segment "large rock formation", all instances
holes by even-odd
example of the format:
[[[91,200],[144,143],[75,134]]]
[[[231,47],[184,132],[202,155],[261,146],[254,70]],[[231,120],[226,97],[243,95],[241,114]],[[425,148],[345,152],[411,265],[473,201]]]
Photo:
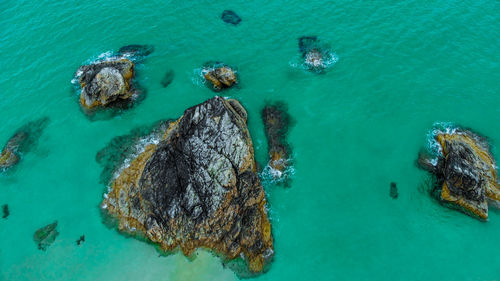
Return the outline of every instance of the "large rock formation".
[[[10,168],[19,162],[21,158],[22,154],[28,152],[32,146],[36,145],[38,140],[49,121],[48,117],[44,117],[27,123],[17,130],[4,147],[0,155],[0,171],[4,171]]]
[[[291,119],[287,111],[286,103],[281,102],[277,102],[273,104],[266,105],[262,111],[262,118],[264,123],[266,135],[268,143],[269,163],[270,171],[275,180],[286,184],[290,176],[286,170],[291,164],[291,149],[286,139],[290,125]]]
[[[219,91],[231,87],[237,83],[237,78],[235,72],[232,68],[219,62],[211,63],[210,62],[205,64],[202,70],[202,74],[206,80],[211,86],[214,91]]]
[[[215,97],[199,105],[187,109],[182,117],[165,127],[160,140],[154,141],[144,147],[142,151],[124,162],[128,164],[120,169],[115,178],[111,180],[109,191],[101,204],[105,212],[118,220],[120,230],[145,237],[163,250],[169,251],[179,247],[185,255],[191,255],[197,247],[209,248],[229,259],[244,257],[250,271],[254,273],[261,272],[273,254],[273,243],[271,233],[271,226],[267,216],[265,194],[257,176],[252,143],[246,124],[246,110],[235,100],[226,100],[220,97]],[[99,159],[107,158],[102,150]]]
[[[135,91],[131,84],[131,80],[134,75],[134,63],[128,59],[122,58],[117,58],[107,61],[102,61],[82,66],[78,69],[77,73],[82,73],[79,77],[79,81],[81,88],[80,103],[84,109],[91,109],[97,107],[105,107],[110,105],[117,100],[125,100],[129,99],[134,95]]]
[[[480,218],[486,220],[488,216],[488,200],[495,202],[500,203],[500,188],[498,182],[496,166],[494,159],[489,150],[488,144],[486,140],[478,135],[467,130],[459,129],[455,129],[451,131],[440,132],[435,135],[435,140],[439,148],[439,153],[437,161],[430,158],[424,154],[420,154],[418,162],[421,167],[433,173],[436,177],[437,182],[431,193],[437,198],[451,207],[455,207],[467,213]]]

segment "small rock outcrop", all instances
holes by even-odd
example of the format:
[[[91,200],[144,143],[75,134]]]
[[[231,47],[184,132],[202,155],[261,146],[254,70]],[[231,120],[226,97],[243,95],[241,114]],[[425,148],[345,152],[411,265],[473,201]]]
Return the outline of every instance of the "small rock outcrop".
[[[32,146],[36,145],[40,136],[50,120],[46,117],[44,117],[27,123],[17,130],[4,147],[0,155],[0,171],[4,171],[10,168],[16,164],[20,161],[22,155],[30,150]]]
[[[235,25],[239,24],[241,22],[241,18],[233,11],[229,10],[224,10],[221,16],[221,18],[224,22]]]
[[[58,223],[56,220],[54,223],[50,224],[39,229],[35,232],[34,236],[34,240],[40,250],[46,250],[55,240],[59,234],[59,233],[56,228]]]
[[[201,71],[203,76],[209,84],[211,88],[215,91],[219,91],[234,86],[237,82],[236,72],[230,67],[221,63],[218,62],[214,63],[206,63]]]
[[[182,117],[164,126],[159,139],[143,145],[142,150],[124,162],[110,183],[109,190],[101,205],[105,213],[118,221],[119,230],[141,236],[158,245],[161,250],[170,251],[179,247],[185,255],[189,256],[199,247],[208,248],[230,260],[241,257],[245,260],[249,272],[256,273],[262,272],[273,255],[273,245],[270,222],[267,216],[265,194],[257,175],[252,142],[246,124],[246,111],[237,100],[226,100],[220,97],[215,97],[201,104],[187,109]],[[99,159],[112,159],[104,154],[110,150],[101,150]]]
[[[490,152],[488,142],[482,137],[468,130],[457,128],[452,130],[440,131],[434,136],[438,151],[437,159],[433,159],[423,153],[419,154],[418,165],[435,175],[436,181],[434,188],[431,190],[431,194],[439,200],[448,206],[459,209],[467,213],[484,220],[488,219],[488,200],[493,202],[500,203],[500,188],[498,182],[496,166],[494,159]]]
[[[154,47],[150,45],[128,45],[119,49],[118,53],[114,54],[110,54],[106,53],[99,56],[99,59],[95,60],[88,64],[79,67],[72,82],[79,93],[80,99],[80,104],[86,113],[94,113],[97,109],[112,108],[120,109],[129,108],[140,99],[144,94],[134,79],[136,76],[135,68],[137,63],[142,63],[146,56],[150,55],[154,51]]]
[[[327,68],[332,56],[329,51],[328,47],[320,42],[317,36],[304,36],[299,38],[298,42],[299,46],[299,50],[302,56],[304,64],[308,69],[314,72],[321,73]]]
[[[84,109],[92,109],[96,107],[106,107],[112,105],[112,103],[118,100],[124,101],[129,99],[136,93],[131,84],[131,81],[134,75],[134,63],[128,59],[124,58],[117,58],[112,60],[98,62],[88,65],[81,66],[77,72],[81,74],[79,78],[79,82],[81,87],[80,103]]]
[[[268,145],[269,161],[268,165],[271,169],[272,176],[279,182],[283,181],[286,185],[290,176],[286,171],[292,163],[291,162],[291,149],[286,139],[291,123],[291,119],[288,113],[286,104],[282,102],[277,102],[266,106],[265,106],[261,113],[264,124]]]

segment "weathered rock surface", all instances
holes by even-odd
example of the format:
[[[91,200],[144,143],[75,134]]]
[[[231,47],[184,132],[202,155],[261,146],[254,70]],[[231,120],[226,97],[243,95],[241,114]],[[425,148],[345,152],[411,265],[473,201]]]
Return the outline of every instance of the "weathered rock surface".
[[[235,25],[239,24],[241,22],[241,18],[233,11],[229,10],[224,10],[221,16],[221,18],[224,22],[229,23]]]
[[[88,65],[81,66],[76,73],[81,73],[79,80],[81,88],[80,103],[84,109],[91,109],[97,107],[104,107],[112,105],[112,103],[118,100],[125,100],[129,99],[134,95],[135,91],[131,84],[131,80],[134,75],[134,63],[128,59],[122,58],[117,58],[107,61],[101,61]]]
[[[58,223],[56,220],[54,223],[50,224],[39,229],[35,232],[34,236],[34,240],[40,250],[46,250],[55,240],[59,233],[56,228]]]
[[[207,82],[209,82],[212,87],[213,91],[219,91],[223,89],[229,88],[237,83],[237,78],[234,70],[228,66],[221,63],[213,63],[215,64],[206,63],[202,70],[202,73]]]
[[[186,110],[183,116],[176,121],[170,122],[160,141],[153,142],[145,146],[142,152],[132,159],[129,163],[110,184],[109,191],[102,203],[106,213],[117,219],[121,231],[143,236],[164,250],[169,251],[179,247],[185,255],[191,255],[197,247],[209,248],[229,259],[244,257],[250,272],[260,273],[273,255],[273,243],[271,233],[271,226],[267,216],[265,194],[256,172],[252,142],[246,124],[246,111],[237,101],[216,97]]]
[[[495,202],[500,203],[500,188],[498,182],[496,166],[494,159],[490,152],[488,143],[485,139],[470,131],[461,129],[456,129],[452,132],[441,132],[435,135],[435,139],[440,148],[440,153],[436,162],[420,153],[418,162],[421,167],[429,171],[435,175],[437,181],[432,193],[437,198],[447,205],[461,210],[478,218],[486,220],[488,216],[488,200]]]
[[[269,165],[273,170],[273,175],[276,179],[283,180],[289,180],[289,175],[285,171],[291,163],[291,149],[286,139],[290,125],[291,119],[288,113],[286,104],[282,102],[275,102],[277,103],[266,105],[262,111],[262,118],[264,123],[266,135],[268,141]]]
[[[318,40],[317,36],[304,36],[299,38],[299,50],[304,60],[304,64],[312,71],[317,72],[322,72],[327,66],[326,60],[329,55],[328,53],[328,49]]]
[[[0,155],[0,171],[5,171],[19,162],[21,158],[21,155],[29,151],[32,146],[36,145],[38,140],[49,121],[48,117],[44,117],[28,123],[24,125],[16,131],[14,135],[12,136],[4,147]]]

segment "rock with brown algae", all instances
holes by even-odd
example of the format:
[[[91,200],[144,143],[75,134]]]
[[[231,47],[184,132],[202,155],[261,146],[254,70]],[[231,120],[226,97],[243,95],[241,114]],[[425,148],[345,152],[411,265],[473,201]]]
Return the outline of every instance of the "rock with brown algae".
[[[158,245],[161,250],[170,251],[179,247],[185,255],[190,255],[199,247],[208,248],[230,260],[239,257],[243,257],[250,273],[258,273],[263,271],[273,255],[273,245],[270,222],[267,216],[265,194],[257,175],[252,142],[246,123],[246,111],[237,100],[226,100],[220,97],[215,97],[201,104],[187,109],[182,117],[166,126],[160,139],[144,146],[142,151],[131,158],[110,183],[109,190],[102,203],[105,213],[118,220],[118,226],[121,231],[141,236]]]
[[[79,77],[79,81],[81,88],[80,99],[80,103],[84,109],[88,110],[97,107],[106,107],[117,101],[124,101],[129,99],[136,93],[131,85],[131,80],[134,75],[134,63],[128,59],[124,58],[116,58],[106,61],[102,61],[82,66],[78,69],[77,73],[82,73]]]
[[[43,131],[49,122],[49,117],[44,117],[27,123],[18,129],[14,134],[8,141],[1,152],[0,157],[0,172],[8,169],[12,167],[18,163],[21,159],[22,155],[29,151],[32,147],[36,145]]]
[[[270,173],[274,180],[278,182],[284,182],[287,186],[290,175],[287,170],[291,164],[291,149],[286,139],[287,134],[292,122],[288,112],[286,104],[282,102],[274,102],[276,103],[271,103],[265,106],[261,113],[265,128],[266,135],[268,143],[268,151],[270,159],[268,165],[270,169]]]
[[[236,71],[230,67],[222,63],[218,62],[208,62],[203,65],[202,74],[206,81],[209,85],[214,91],[218,91],[229,88],[233,87],[237,82]]]
[[[451,207],[457,208],[466,213],[484,220],[488,219],[488,201],[500,203],[500,192],[495,161],[489,149],[488,142],[480,136],[468,130],[458,128],[453,130],[440,131],[435,134],[434,138],[439,148],[438,157],[436,161],[421,153],[418,160],[420,166],[434,174],[436,178],[436,185],[433,187],[432,194],[442,202]]]
[[[91,116],[101,109],[105,109],[112,108],[117,110],[130,108],[144,98],[144,89],[138,86],[136,79],[136,73],[135,68],[136,64],[142,64],[145,58],[154,51],[154,47],[150,45],[128,45],[119,49],[118,53],[105,53],[100,55],[98,59],[79,67],[72,82],[76,91],[78,91],[80,98],[80,104],[84,111]]]

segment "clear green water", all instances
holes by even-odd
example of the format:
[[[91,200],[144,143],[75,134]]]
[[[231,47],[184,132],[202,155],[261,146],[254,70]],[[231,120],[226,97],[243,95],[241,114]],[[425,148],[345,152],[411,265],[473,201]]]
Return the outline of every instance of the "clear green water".
[[[295,158],[295,174],[290,189],[266,184],[275,243],[275,258],[270,271],[254,280],[491,280],[500,278],[499,236],[500,232],[500,211],[491,208],[489,221],[484,223],[440,206],[418,189],[428,176],[413,165],[419,150],[427,144],[426,135],[435,122],[451,121],[474,129],[489,138],[498,161],[500,138],[500,73],[498,52],[500,45],[500,1],[274,1],[103,1],[24,1],[2,0],[0,4],[0,144],[4,144],[17,128],[29,121],[47,115],[52,120],[38,143],[15,169],[0,175],[0,204],[9,203],[10,217],[0,220],[0,280],[235,280],[236,276],[208,252],[202,250],[193,262],[178,254],[160,258],[151,245],[121,235],[102,224],[98,206],[105,187],[98,183],[100,168],[94,154],[116,136],[128,133],[132,128],[166,118],[178,118],[186,108],[212,97],[215,93],[196,83],[195,70],[208,60],[220,60],[239,68],[241,87],[221,94],[240,99],[249,112],[249,127],[255,144],[257,161],[266,163],[266,142],[259,113],[266,100],[285,100],[296,123],[289,135]],[[76,68],[89,59],[127,44],[153,44],[156,50],[139,69],[139,80],[148,91],[148,96],[140,105],[112,119],[91,122],[81,113],[70,83]],[[297,38],[303,35],[316,35],[331,45],[339,60],[326,75],[316,75],[291,66],[298,56]],[[39,251],[32,239],[33,231],[57,219],[60,236],[46,252]],[[237,27],[223,23],[219,17],[224,8],[234,10],[244,19]],[[159,82],[170,67],[176,71],[175,81],[164,89]],[[389,198],[390,181],[398,182],[399,199]],[[79,248],[74,242],[84,233],[87,241]]]

